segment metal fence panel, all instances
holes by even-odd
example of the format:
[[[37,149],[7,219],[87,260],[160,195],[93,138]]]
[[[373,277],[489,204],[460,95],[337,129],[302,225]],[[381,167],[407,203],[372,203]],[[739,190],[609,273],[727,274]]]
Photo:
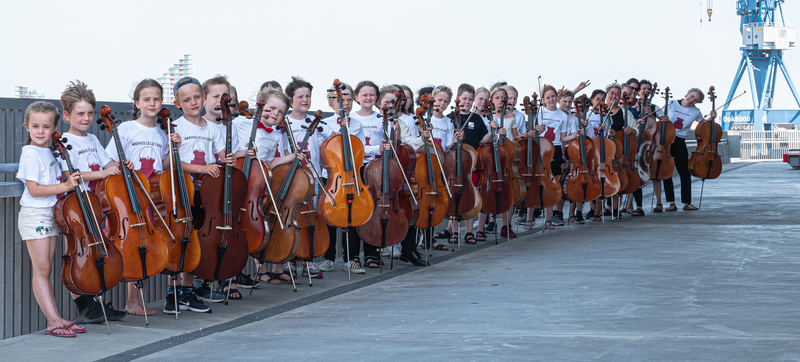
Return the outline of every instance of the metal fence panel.
[[[800,131],[796,130],[777,130],[773,131],[743,131],[739,132],[741,139],[741,160],[781,160],[784,154],[793,149],[800,149]]]

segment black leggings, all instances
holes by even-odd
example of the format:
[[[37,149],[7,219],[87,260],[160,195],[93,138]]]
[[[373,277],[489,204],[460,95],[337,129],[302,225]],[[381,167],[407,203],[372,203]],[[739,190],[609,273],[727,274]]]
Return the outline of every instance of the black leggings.
[[[347,262],[351,260],[358,260],[358,256],[360,251],[360,240],[355,227],[350,227],[348,228],[342,228],[341,244],[343,252],[343,261]],[[330,225],[327,225],[330,238],[330,245],[324,256],[324,260],[334,261],[336,252],[336,232],[337,228]],[[346,238],[345,229],[349,229],[349,237]],[[349,257],[348,254],[348,243],[349,245]]]
[[[681,181],[681,202],[687,204],[691,203],[691,176],[688,170],[688,151],[686,146],[685,139],[676,137],[671,148],[671,154],[675,160],[675,165]],[[667,178],[663,183],[666,196],[666,201],[671,203],[675,201],[673,178]]]
[[[642,207],[642,199],[643,195],[642,188],[638,188],[638,189],[634,191],[633,196],[637,206],[640,207]]]

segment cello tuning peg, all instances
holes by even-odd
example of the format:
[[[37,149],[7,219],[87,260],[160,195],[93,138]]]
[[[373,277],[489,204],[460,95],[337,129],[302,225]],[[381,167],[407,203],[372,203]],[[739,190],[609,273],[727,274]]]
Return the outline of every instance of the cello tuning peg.
[[[106,126],[107,125],[103,124],[98,127],[102,130],[106,130]]]
[[[320,126],[315,129],[319,132],[322,132],[323,131],[323,127]]]
[[[306,118],[305,121],[307,123],[311,123],[311,119],[310,118]]]
[[[111,114],[110,113],[109,118],[113,119],[111,120],[116,120],[116,119],[115,115]]]
[[[67,145],[66,148],[68,150],[72,150],[73,146],[72,148],[72,145]]]
[[[321,121],[318,123],[322,124],[327,125],[327,122]]]
[[[221,122],[223,121],[222,117],[216,117],[216,121]]]
[[[215,111],[220,111],[221,109],[221,108],[217,106],[217,107],[214,108]]]
[[[327,89],[327,92],[332,92],[335,90],[333,89]]]
[[[349,95],[349,93],[347,92],[343,92],[342,95],[344,96],[345,95]]]
[[[309,128],[307,126],[303,125],[299,126],[303,129],[307,130]]]

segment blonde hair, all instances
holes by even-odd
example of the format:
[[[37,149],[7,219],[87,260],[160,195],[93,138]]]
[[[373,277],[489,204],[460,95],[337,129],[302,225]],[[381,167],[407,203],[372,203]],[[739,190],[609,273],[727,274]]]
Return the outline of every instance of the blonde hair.
[[[378,98],[378,103],[380,103],[385,95],[390,94],[394,94],[398,91],[402,89],[394,85],[387,85],[380,88],[380,90],[377,100]]]
[[[452,90],[448,87],[444,85],[440,85],[440,86],[435,87],[431,93],[432,97],[435,97],[438,93],[443,92],[448,95],[448,101],[452,100],[453,94]]]
[[[510,91],[512,91],[518,95],[520,95],[519,94],[518,90],[514,87],[510,85],[506,85],[502,87],[507,91],[507,94]]]
[[[574,93],[570,90],[564,90],[558,95],[557,99],[560,100],[563,98],[568,97],[574,97]]]
[[[501,92],[505,93],[505,94],[507,98],[508,94],[506,90],[502,87],[495,87],[489,94],[489,100],[491,100],[496,93]]]
[[[267,86],[258,92],[257,100],[261,100],[266,103],[270,98],[277,97],[285,103],[284,113],[288,111],[291,101],[287,95],[280,89]]]
[[[337,97],[337,93],[335,89],[331,88],[332,89],[328,90],[327,94],[329,105],[331,105],[335,102],[336,102]],[[353,93],[353,88],[348,84],[342,82],[340,86],[342,93],[349,93],[352,98],[354,91]]]
[[[53,116],[53,131],[57,128],[59,122],[60,116],[58,110],[55,105],[51,103],[43,101],[39,101],[32,103],[26,108],[25,119],[23,125],[26,129],[28,128],[32,112],[33,113],[42,113],[49,114]],[[32,140],[29,132],[28,135],[26,145],[30,145]]]
[[[695,103],[695,104],[699,104],[702,103],[705,97],[704,93],[698,88],[692,88],[688,91],[691,92],[696,92],[694,93],[698,94],[699,98]]]
[[[476,97],[478,93],[484,92],[488,94],[490,94],[490,91],[485,87],[480,87],[474,90],[476,91],[474,93]]]
[[[495,83],[491,86],[489,88],[490,94],[494,94],[492,93],[497,89],[508,85],[509,84],[505,81],[502,80]]]
[[[84,101],[90,104],[94,108],[96,108],[97,104],[93,91],[84,83],[79,80],[70,83],[62,94],[60,100],[63,110],[69,114],[77,103]]]
[[[202,90],[204,94],[208,94],[210,86],[217,85],[226,85],[230,93],[231,85],[228,80],[227,76],[218,74],[212,78],[205,81],[202,85]]]

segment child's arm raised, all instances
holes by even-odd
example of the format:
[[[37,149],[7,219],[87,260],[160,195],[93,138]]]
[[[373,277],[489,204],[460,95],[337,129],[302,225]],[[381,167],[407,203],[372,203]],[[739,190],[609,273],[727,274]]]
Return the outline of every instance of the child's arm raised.
[[[26,185],[29,193],[34,197],[46,197],[65,193],[74,188],[77,187],[81,172],[76,172],[67,178],[66,182],[52,185],[41,185],[35,181],[26,180]]]

